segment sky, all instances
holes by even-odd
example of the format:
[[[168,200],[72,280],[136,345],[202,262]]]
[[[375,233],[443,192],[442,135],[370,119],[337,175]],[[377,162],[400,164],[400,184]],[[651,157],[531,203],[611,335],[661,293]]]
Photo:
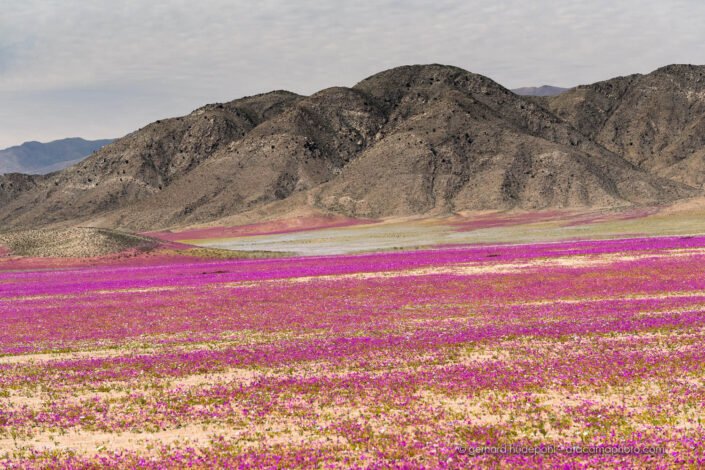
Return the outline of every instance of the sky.
[[[282,88],[306,95],[331,86],[351,86],[369,75],[400,65],[428,63],[450,64],[488,76],[508,88],[543,85],[572,86],[634,73],[646,73],[670,63],[705,64],[705,3],[701,0],[432,0],[366,0],[346,1],[248,0],[0,0],[0,149],[30,140],[47,141],[67,137],[116,138],[161,118],[186,114],[203,105]]]

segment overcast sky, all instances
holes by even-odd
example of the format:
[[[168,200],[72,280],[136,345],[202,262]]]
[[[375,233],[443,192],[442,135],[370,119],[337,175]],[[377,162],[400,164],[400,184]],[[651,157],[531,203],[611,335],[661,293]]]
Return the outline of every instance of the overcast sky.
[[[653,69],[672,63],[705,63],[705,1],[701,0],[435,0],[321,1],[271,0],[249,1],[227,0],[0,0],[0,149],[29,140],[45,141],[70,136],[91,138],[118,137],[159,118],[183,114],[206,103],[223,101],[280,88],[306,94],[334,85],[350,86],[373,73],[399,65],[418,63],[446,63],[489,76],[509,88],[546,84],[570,86]]]

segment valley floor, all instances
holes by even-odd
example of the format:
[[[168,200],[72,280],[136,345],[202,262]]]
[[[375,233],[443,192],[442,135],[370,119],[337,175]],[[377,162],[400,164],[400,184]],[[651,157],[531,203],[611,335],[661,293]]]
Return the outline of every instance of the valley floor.
[[[603,239],[631,237],[705,234],[705,200],[691,200],[668,207],[570,210],[566,209],[528,212],[494,211],[465,213],[450,217],[428,218],[416,218],[357,221],[341,218],[293,218],[236,228],[213,226],[170,232],[153,232],[148,235],[174,242],[210,248],[244,251],[284,252],[307,256],[313,256],[396,250],[405,250],[453,245],[502,244],[519,244],[586,239]]]
[[[165,252],[125,258],[113,257],[91,263],[8,259],[0,265],[0,466],[40,468],[161,467],[324,468],[437,468],[561,466],[595,468],[615,467],[700,468],[705,464],[705,236],[664,237],[445,248],[404,252],[243,260],[204,259]]]

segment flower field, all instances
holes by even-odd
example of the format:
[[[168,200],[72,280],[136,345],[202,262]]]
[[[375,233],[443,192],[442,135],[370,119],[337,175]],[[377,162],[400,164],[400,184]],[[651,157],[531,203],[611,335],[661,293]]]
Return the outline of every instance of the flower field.
[[[106,261],[93,266],[0,265],[0,466],[23,468],[162,468],[166,467],[305,468],[702,468],[705,459],[705,237],[674,237],[504,246],[448,247],[425,251],[249,260],[210,260],[167,256]]]

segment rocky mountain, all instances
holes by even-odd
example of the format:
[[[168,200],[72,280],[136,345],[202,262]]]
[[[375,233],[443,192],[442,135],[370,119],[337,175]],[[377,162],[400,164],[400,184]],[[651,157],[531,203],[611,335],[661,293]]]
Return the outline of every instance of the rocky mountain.
[[[27,142],[21,145],[8,148],[0,151],[0,174],[14,173],[37,174],[45,174],[60,170],[77,163],[102,147],[110,143],[112,139],[90,141],[79,138],[68,138],[47,143],[33,142]]]
[[[569,90],[568,88],[557,87],[548,85],[544,85],[539,87],[523,87],[510,90],[518,95],[525,96],[534,96],[545,97],[556,96],[561,94]]]
[[[284,213],[304,208],[356,217],[379,217],[450,213],[478,209],[573,207],[605,207],[664,203],[697,194],[688,181],[669,179],[664,171],[657,174],[600,134],[616,103],[612,92],[571,90],[567,96],[583,93],[587,98],[526,98],[513,93],[488,78],[455,67],[428,65],[400,67],[374,75],[350,88],[329,88],[307,97],[280,91],[202,107],[187,116],[158,121],[106,146],[76,166],[39,179],[13,183],[11,192],[0,197],[0,229],[63,223],[146,230],[212,221],[239,214]]]
[[[702,188],[705,183],[705,66],[683,65],[670,65],[646,75],[631,75],[589,85],[579,86],[548,101],[551,111],[572,125],[587,137],[611,151],[622,156],[636,166],[653,174],[696,187]]]
[[[42,181],[43,177],[34,175],[28,175],[16,173],[9,173],[11,174],[0,175],[0,207],[1,209],[20,195],[29,192],[37,187],[38,183]]]

